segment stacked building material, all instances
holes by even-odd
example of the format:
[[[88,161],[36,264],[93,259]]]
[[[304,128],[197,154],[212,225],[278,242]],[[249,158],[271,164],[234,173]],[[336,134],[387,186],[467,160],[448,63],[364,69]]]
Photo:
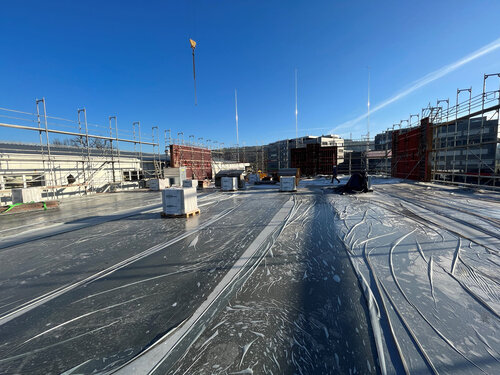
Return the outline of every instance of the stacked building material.
[[[12,189],[12,200],[13,204],[19,203],[23,203],[40,202],[42,201],[41,189],[38,187],[33,187],[29,188]]]
[[[155,191],[163,190],[169,187],[170,185],[170,180],[168,179],[150,179],[149,182],[149,189]]]
[[[182,216],[188,216],[199,212],[197,201],[197,195],[196,188],[179,188],[176,187],[168,189],[162,191],[162,212],[163,216],[171,217]]]
[[[238,190],[238,181],[236,177],[222,177],[221,180],[221,190],[224,191],[234,191]]]
[[[296,191],[296,180],[295,176],[280,176],[280,191]]]
[[[185,188],[197,188],[198,186],[198,180],[189,179],[185,179],[187,180],[184,180],[182,186]]]
[[[170,186],[176,185],[177,186],[182,186],[182,182],[186,179],[186,167],[173,167],[169,168],[165,168],[164,171],[164,175],[165,179],[168,179],[169,181]]]
[[[215,179],[215,186],[217,187],[221,187],[221,179],[224,177],[235,177],[237,180],[237,188],[240,189],[244,189],[245,187],[245,171],[243,170],[221,170],[216,174]]]

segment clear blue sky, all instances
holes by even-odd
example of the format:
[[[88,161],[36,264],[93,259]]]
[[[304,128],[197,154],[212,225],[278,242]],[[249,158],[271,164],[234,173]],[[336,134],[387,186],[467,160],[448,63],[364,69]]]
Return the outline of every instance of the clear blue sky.
[[[500,37],[500,1],[235,1],[88,1],[4,1],[0,3],[0,35],[2,54],[0,61],[0,106],[34,112],[34,98],[45,96],[47,103],[47,112],[55,116],[75,118],[77,108],[86,107],[90,122],[106,124],[109,115],[118,115],[120,129],[131,130],[131,122],[140,120],[145,134],[150,137],[152,125],[177,131],[230,144],[236,143],[234,112],[234,88],[238,89],[240,144],[250,145],[294,136],[294,69],[298,68],[299,96],[299,134],[317,134],[327,132],[366,112],[367,66],[371,66],[371,102],[374,107],[427,74],[456,61]],[[480,93],[483,73],[500,72],[500,48],[469,63],[371,115],[371,134],[383,130],[439,98],[455,98],[455,88],[473,86],[474,93]],[[196,51],[198,106],[194,107],[191,51],[188,40],[191,36],[198,44]],[[358,138],[366,132],[366,120],[336,130],[340,135]],[[37,135],[0,128],[0,139],[37,141]]]

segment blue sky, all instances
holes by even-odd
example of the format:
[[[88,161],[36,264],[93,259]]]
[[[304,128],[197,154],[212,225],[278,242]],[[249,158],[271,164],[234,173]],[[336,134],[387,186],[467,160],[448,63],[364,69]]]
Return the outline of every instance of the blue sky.
[[[152,125],[193,136],[235,144],[234,89],[238,89],[240,144],[264,143],[295,136],[294,69],[298,68],[299,133],[318,135],[335,129],[335,133],[356,138],[366,133],[366,119],[354,123],[348,122],[366,113],[367,65],[371,71],[371,103],[373,108],[429,73],[453,63],[500,38],[499,20],[500,2],[496,1],[201,1],[88,1],[5,2],[0,3],[0,36],[2,51],[0,62],[0,107],[35,111],[35,98],[46,97],[48,115],[75,119],[77,108],[86,107],[90,122],[106,125],[108,115],[117,115],[121,131],[131,131],[133,121],[141,121],[144,137],[150,137]],[[500,49],[496,49],[417,90],[371,115],[371,135],[390,126],[439,98],[449,98],[454,102],[456,88],[472,87],[475,94],[480,93],[483,73],[500,73]],[[0,140],[36,141],[39,135],[0,128]],[[191,52],[188,41],[190,37],[197,41],[196,57],[198,106],[194,106]]]

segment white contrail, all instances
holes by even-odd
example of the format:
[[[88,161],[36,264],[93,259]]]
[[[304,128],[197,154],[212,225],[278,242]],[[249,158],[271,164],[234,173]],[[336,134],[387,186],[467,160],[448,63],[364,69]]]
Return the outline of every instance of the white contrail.
[[[373,108],[370,112],[372,114],[408,95],[418,89],[452,72],[464,65],[480,57],[500,48],[500,38],[499,38],[483,47],[451,64],[450,64],[430,73],[419,79],[413,82],[409,88],[387,99]],[[337,130],[349,127],[366,118],[367,114],[366,113],[354,119],[343,123],[331,130],[332,133]]]

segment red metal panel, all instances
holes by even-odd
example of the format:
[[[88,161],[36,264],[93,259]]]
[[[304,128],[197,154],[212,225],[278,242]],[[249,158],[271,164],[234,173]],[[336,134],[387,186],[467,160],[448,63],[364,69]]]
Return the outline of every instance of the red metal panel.
[[[420,126],[411,129],[397,130],[393,132],[392,137],[392,176],[394,177],[419,181],[429,181],[428,151],[430,142],[428,138],[430,130],[428,119],[423,119]]]
[[[211,151],[205,148],[176,145],[171,145],[170,147],[171,167],[178,167],[182,166],[186,167],[186,174],[188,178],[199,179],[201,180],[205,178],[212,179],[212,164]]]

